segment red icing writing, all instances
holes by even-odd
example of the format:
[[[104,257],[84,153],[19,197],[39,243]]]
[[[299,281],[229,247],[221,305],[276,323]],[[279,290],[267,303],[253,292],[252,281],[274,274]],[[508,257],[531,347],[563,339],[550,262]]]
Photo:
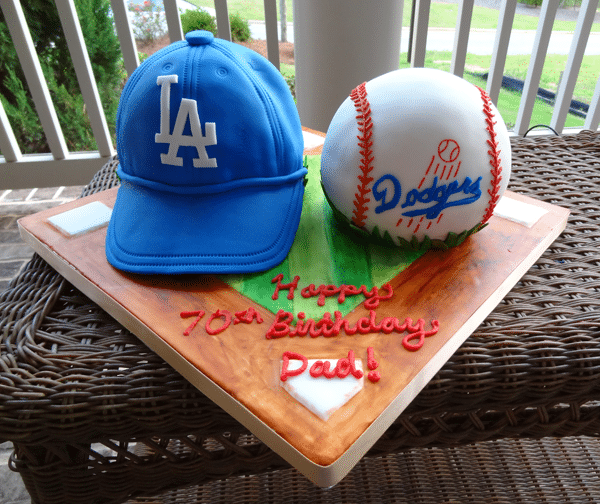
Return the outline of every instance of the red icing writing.
[[[365,294],[368,298],[364,303],[365,308],[371,310],[378,307],[380,300],[385,300],[390,299],[393,295],[393,291],[392,287],[389,283],[384,285],[380,287],[388,293],[384,295],[380,295],[378,291],[377,287],[373,287],[370,293]]]
[[[293,321],[293,314],[289,312],[283,310],[279,310],[276,316],[275,320],[269,329],[266,335],[266,339],[280,338],[285,336],[289,334],[290,330],[290,325]]]
[[[364,374],[361,370],[356,368],[356,361],[354,351],[350,350],[346,358],[338,359],[335,366],[332,370],[330,360],[316,360],[309,369],[309,374],[314,378],[318,378],[322,376],[328,379],[337,378],[343,379],[351,375],[357,379],[363,378]],[[301,375],[305,371],[308,366],[308,359],[300,353],[286,351],[283,355],[281,373],[280,377],[281,381],[286,381],[289,377]],[[375,383],[381,379],[380,372],[372,370],[379,365],[374,361],[373,348],[369,346],[368,351],[368,365],[371,370],[368,375],[369,380]],[[289,360],[300,360],[302,363],[299,368],[292,370],[289,369]]]
[[[368,347],[367,352],[367,364],[369,369],[372,370],[376,369],[379,365],[377,361],[375,360],[374,355],[374,350],[372,347]]]
[[[232,319],[230,311],[218,309],[215,313],[213,313],[206,323],[205,328],[207,333],[211,335],[216,335],[228,328],[231,324]],[[240,323],[251,324],[255,319],[258,324],[263,323],[263,320],[261,316],[254,308],[250,307],[248,309],[235,313],[234,325]],[[183,311],[179,314],[181,318],[188,318],[195,316],[196,318],[190,326],[184,330],[183,335],[188,336],[190,335],[192,331],[205,314],[205,310],[196,310],[194,311]],[[223,318],[224,322],[222,326],[217,329],[211,329],[212,322],[218,318]]]
[[[380,287],[385,294],[380,294],[378,287],[375,286],[369,291],[364,284],[359,287],[344,284],[337,286],[330,284],[316,287],[313,283],[301,289],[301,295],[305,298],[318,297],[317,302],[318,306],[324,306],[327,297],[337,296],[339,305],[343,303],[347,296],[352,296],[362,294],[366,297],[365,306],[368,309],[373,309],[379,306],[380,301],[390,299],[393,295],[393,289],[389,283]],[[280,289],[289,290],[287,298],[291,300],[294,298],[294,291],[298,286],[299,276],[295,277],[293,282],[286,284],[282,284],[283,274],[279,274],[272,279],[272,283],[278,283],[272,298],[274,300],[278,299]]]
[[[329,379],[336,377],[344,378],[351,374],[356,378],[359,379],[363,377],[363,372],[356,369],[354,352],[351,349],[348,353],[347,358],[339,359],[334,369],[330,371],[330,362],[326,360],[325,361],[317,360],[311,367],[309,371],[311,376],[315,378],[320,376],[324,376]]]
[[[196,311],[184,311],[180,313],[180,317],[183,318],[188,318],[193,316],[197,317],[191,325],[185,330],[183,334],[186,336],[188,336],[197,324],[201,318],[206,314],[203,310],[198,310]]]
[[[275,291],[272,297],[273,300],[277,300],[281,289],[285,290],[289,290],[287,297],[291,301],[294,297],[294,290],[298,287],[299,276],[295,276],[293,282],[286,284],[282,284],[281,282],[283,279],[283,274],[279,273],[276,277],[273,278],[271,282],[274,283],[276,282],[277,284]]]
[[[436,334],[439,329],[439,323],[436,319],[431,322],[431,330],[425,331],[425,323],[424,319],[419,319],[413,324],[412,318],[406,318],[402,324],[397,317],[385,317],[380,321],[376,322],[376,314],[374,310],[370,310],[369,317],[361,317],[353,326],[347,319],[343,318],[340,311],[334,312],[334,320],[329,312],[325,313],[322,319],[316,322],[312,319],[305,320],[300,315],[296,327],[292,327],[294,317],[292,313],[283,310],[279,310],[273,323],[267,332],[266,339],[275,339],[284,337],[303,336],[309,335],[313,337],[325,336],[326,337],[337,336],[343,331],[348,335],[358,334],[380,333],[389,334],[393,332],[400,333],[409,333],[402,339],[402,344],[407,350],[414,351],[422,347],[426,337]]]
[[[322,285],[316,288],[314,284],[310,284],[308,287],[304,287],[301,291],[302,297],[307,298],[319,296],[317,303],[319,306],[323,306],[325,303],[325,298],[339,294],[341,289],[333,285]]]
[[[308,363],[308,359],[299,353],[286,351],[283,355],[282,360],[282,366],[281,373],[280,377],[281,381],[286,381],[288,377],[296,376],[302,374],[306,370]],[[303,361],[301,367],[295,370],[289,370],[289,363],[290,359],[299,360]]]
[[[210,335],[214,335],[218,334],[222,332],[230,326],[231,322],[231,313],[226,310],[222,310],[218,309],[215,313],[213,313],[206,323],[205,328],[206,332]],[[212,329],[210,326],[213,320],[217,318],[224,318],[223,325],[217,329]]]
[[[363,372],[355,367],[355,357],[354,352],[350,350],[347,357],[338,360],[334,369],[330,369],[331,365],[328,360],[318,360],[313,363],[309,370],[310,375],[315,378],[323,376],[329,379],[336,377],[343,379],[352,374],[357,380],[364,376]],[[308,359],[301,354],[294,352],[286,351],[283,355],[281,373],[280,377],[281,381],[286,381],[289,377],[301,375],[308,366]],[[302,365],[297,369],[289,370],[289,361],[293,359],[302,361]]]
[[[251,307],[246,310],[239,312],[235,313],[234,325],[241,323],[250,324],[255,319],[259,324],[263,322],[261,315],[253,308]]]
[[[317,360],[311,367],[309,371],[312,377],[316,378],[320,376],[324,376],[327,378],[332,378],[336,376],[336,371],[330,371],[330,361],[325,361]]]
[[[368,379],[372,382],[376,383],[377,382],[381,379],[381,376],[379,372],[377,371],[370,371],[368,374]]]
[[[374,355],[374,349],[371,347],[367,347],[367,366],[370,371],[367,376],[369,380],[375,383],[381,379],[381,376],[379,372],[374,370],[379,366],[379,363],[375,360]]]

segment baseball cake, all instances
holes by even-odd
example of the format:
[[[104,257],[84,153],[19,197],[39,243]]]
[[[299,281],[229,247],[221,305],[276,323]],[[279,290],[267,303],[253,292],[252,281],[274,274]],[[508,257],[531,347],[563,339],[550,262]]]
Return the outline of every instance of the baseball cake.
[[[398,447],[407,424],[397,419],[443,366],[566,225],[567,212],[510,191],[503,197],[511,171],[511,147],[503,120],[484,90],[448,73],[425,69],[395,70],[356,87],[338,109],[326,134],[303,130],[292,94],[280,72],[257,52],[196,30],[146,59],[130,76],[121,95],[116,124],[119,186],[19,220],[23,236],[57,271],[181,373],[189,382],[320,487],[334,485],[377,443]],[[237,450],[260,456],[264,449],[244,434]],[[194,405],[182,418],[182,430],[198,412]],[[129,368],[118,368],[119,376],[134,376],[138,360]],[[304,148],[318,136],[323,154]],[[236,439],[224,437],[235,452]]]
[[[444,248],[459,244],[468,236],[484,227],[508,184],[511,167],[511,151],[507,129],[498,111],[485,91],[452,74],[434,69],[415,68],[392,71],[357,87],[338,109],[329,127],[323,149],[321,170],[323,189],[336,215],[350,227],[396,246],[425,249],[432,247]]]
[[[409,376],[411,365],[398,364],[393,356],[402,355],[405,362],[427,361],[428,345],[445,326],[435,310],[411,305],[400,313],[393,307],[403,292],[394,292],[393,279],[429,248],[454,246],[485,226],[508,183],[512,156],[506,127],[486,92],[455,76],[434,70],[414,69],[391,72],[357,87],[340,107],[327,131],[322,157],[303,157],[303,132],[292,95],[280,73],[264,58],[242,46],[214,38],[209,32],[195,31],[149,58],[132,75],[124,88],[117,116],[118,173],[121,183],[107,230],[105,247],[108,264],[127,275],[158,275],[176,288],[184,280],[191,299],[185,306],[168,306],[179,314],[168,330],[177,332],[176,342],[197,350],[201,370],[233,398],[253,397],[243,405],[250,411],[260,410],[270,428],[305,449],[309,460],[325,466],[336,461],[402,390],[401,377]],[[218,295],[196,306],[191,301],[202,274],[215,274],[242,294],[249,307],[237,312]],[[358,242],[339,223],[388,243]],[[249,325],[260,326],[260,337],[249,338]],[[227,365],[238,362],[226,379],[219,378]],[[303,418],[301,423],[287,421],[290,415]],[[367,398],[372,407],[357,407]],[[361,425],[356,430],[346,419]]]

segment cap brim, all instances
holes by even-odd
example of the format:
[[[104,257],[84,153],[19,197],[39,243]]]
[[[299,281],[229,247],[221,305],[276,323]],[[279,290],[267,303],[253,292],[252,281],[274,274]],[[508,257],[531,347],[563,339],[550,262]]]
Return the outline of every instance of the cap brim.
[[[224,193],[206,195],[159,192],[124,181],[120,187],[107,232],[106,255],[110,264],[124,271],[146,274],[225,273],[247,273],[268,270],[284,260],[293,242],[300,220],[304,190],[304,179],[300,178],[286,184],[262,187],[243,187]]]

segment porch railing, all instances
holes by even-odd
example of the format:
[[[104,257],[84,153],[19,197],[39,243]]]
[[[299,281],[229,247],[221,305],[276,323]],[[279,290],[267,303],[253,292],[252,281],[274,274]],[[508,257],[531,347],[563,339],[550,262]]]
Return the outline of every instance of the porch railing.
[[[97,147],[97,151],[83,152],[69,152],[57,116],[23,12],[20,0],[0,0],[0,4],[50,149],[50,153],[22,154],[4,109],[0,104],[0,189],[11,189],[85,184],[102,165],[115,153],[73,0],[56,0],[61,23],[69,48]],[[599,0],[583,0],[566,65],[556,96],[556,100],[550,126],[558,132],[566,132],[565,122]],[[560,0],[545,0],[542,6],[533,50],[514,128],[514,134],[522,135],[529,128],[549,41]],[[516,7],[517,0],[502,0],[501,8],[487,84],[487,90],[494,102],[498,100]],[[140,63],[125,0],[110,0],[126,71],[130,75]],[[451,72],[461,76],[464,72],[474,0],[460,0],[452,55]],[[411,43],[411,66],[424,66],[431,0],[416,0]],[[269,60],[279,68],[277,30],[277,0],[264,0],[268,55]],[[163,0],[170,41],[182,40],[183,34],[176,0]],[[600,75],[584,123],[584,129],[598,130],[600,122]],[[219,38],[230,39],[227,0],[215,0],[215,6]]]

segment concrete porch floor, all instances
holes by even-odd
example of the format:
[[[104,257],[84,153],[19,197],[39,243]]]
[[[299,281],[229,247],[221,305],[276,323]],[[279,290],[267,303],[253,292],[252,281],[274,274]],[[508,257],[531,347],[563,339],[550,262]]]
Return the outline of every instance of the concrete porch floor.
[[[12,278],[16,276],[30,259],[34,251],[20,239],[17,222],[22,217],[49,208],[57,206],[77,198],[81,193],[83,186],[75,186],[73,187],[59,187],[40,189],[0,190],[0,293],[7,288]]]

